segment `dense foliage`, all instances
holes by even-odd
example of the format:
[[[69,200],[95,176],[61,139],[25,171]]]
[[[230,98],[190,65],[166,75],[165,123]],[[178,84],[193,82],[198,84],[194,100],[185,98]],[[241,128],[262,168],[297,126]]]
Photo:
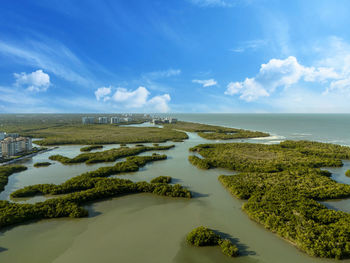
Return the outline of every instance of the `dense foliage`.
[[[34,219],[64,217],[78,217],[87,216],[87,211],[80,206],[92,201],[128,194],[137,193],[151,193],[164,196],[175,197],[191,198],[191,193],[178,184],[174,185],[170,185],[166,183],[154,183],[140,182],[134,183],[129,180],[114,178],[105,178],[111,175],[115,175],[126,172],[136,171],[147,163],[153,161],[166,159],[165,155],[154,154],[151,156],[136,156],[128,157],[126,161],[118,163],[110,167],[102,167],[94,171],[84,173],[67,181],[61,185],[47,184],[40,184],[25,187],[16,191],[11,194],[12,197],[26,197],[33,196],[37,194],[52,194],[50,195],[65,194],[58,197],[34,204],[23,204],[11,203],[7,201],[0,201],[0,228],[9,225]]]
[[[0,192],[2,192],[7,184],[8,182],[8,177],[14,173],[15,173],[26,170],[27,168],[26,166],[20,165],[6,165],[4,166],[0,166]]]
[[[49,162],[37,162],[39,163],[35,163],[33,166],[37,168],[42,167],[46,167],[51,165],[51,163]]]
[[[345,174],[346,176],[350,177],[350,169],[346,171]]]
[[[89,152],[96,149],[102,149],[103,147],[103,145],[92,145],[90,146],[83,147],[79,150],[82,152]]]
[[[238,248],[230,241],[226,239],[222,239],[220,236],[210,229],[203,226],[201,226],[192,230],[187,236],[187,242],[193,245],[198,246],[215,246],[219,245],[221,248],[223,253],[226,255],[233,257],[238,255]]]
[[[226,256],[234,257],[238,256],[238,250],[237,246],[234,245],[230,240],[226,239],[220,239],[218,243],[221,248],[223,254],[228,255]]]
[[[276,145],[246,144],[241,143],[225,144],[200,145],[190,149],[202,155],[210,167],[222,167],[242,172],[232,176],[220,176],[219,180],[236,197],[249,200],[243,205],[243,210],[254,220],[262,224],[267,228],[293,243],[301,249],[313,256],[334,258],[345,258],[350,256],[350,214],[344,212],[331,210],[317,201],[323,200],[350,197],[350,185],[338,183],[330,178],[330,173],[318,168],[329,166],[338,167],[343,165],[341,159],[350,159],[350,148],[337,145],[316,142],[300,141],[286,141]]]
[[[219,139],[223,140],[245,138],[266,137],[270,134],[261,132],[232,128],[196,123],[179,121],[179,122],[172,124],[164,124],[164,127],[167,128],[182,130],[190,132],[197,132],[199,136],[206,139],[215,140]]]
[[[172,178],[169,176],[159,176],[155,178],[150,181],[150,183],[167,183],[165,184],[171,183]]]
[[[70,158],[60,155],[53,155],[49,157],[49,159],[61,162],[63,164],[74,164],[86,162],[84,163],[89,164],[104,162],[113,162],[120,158],[122,158],[142,153],[143,152],[159,150],[167,150],[174,147],[174,145],[170,145],[168,146],[156,146],[152,147],[144,146],[135,147],[131,148],[127,147],[114,148],[109,150],[99,152],[85,153],[80,154],[74,158]]]

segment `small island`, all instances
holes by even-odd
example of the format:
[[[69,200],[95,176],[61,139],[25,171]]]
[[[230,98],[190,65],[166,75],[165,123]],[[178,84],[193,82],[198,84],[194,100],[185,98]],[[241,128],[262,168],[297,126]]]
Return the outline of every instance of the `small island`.
[[[47,167],[51,165],[53,163],[47,162],[37,162],[39,163],[35,163],[33,166],[37,168],[43,167]]]
[[[79,150],[82,152],[89,152],[93,150],[100,149],[104,148],[103,147],[103,145],[93,145],[89,146],[83,147]]]
[[[238,256],[238,249],[230,240],[221,238],[218,234],[214,233],[214,231],[206,227],[202,226],[201,226],[192,230],[187,236],[187,242],[192,245],[197,246],[220,246],[223,253],[224,254],[231,257],[235,257]]]
[[[345,174],[347,177],[350,177],[350,169],[346,171]]]

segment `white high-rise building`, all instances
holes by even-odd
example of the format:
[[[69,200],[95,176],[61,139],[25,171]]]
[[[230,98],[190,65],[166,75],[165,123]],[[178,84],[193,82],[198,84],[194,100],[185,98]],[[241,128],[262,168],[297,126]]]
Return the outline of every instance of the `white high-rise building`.
[[[108,117],[99,117],[98,119],[98,123],[101,124],[107,124],[108,122]]]
[[[112,124],[116,124],[121,122],[121,119],[118,117],[111,117],[110,122]]]

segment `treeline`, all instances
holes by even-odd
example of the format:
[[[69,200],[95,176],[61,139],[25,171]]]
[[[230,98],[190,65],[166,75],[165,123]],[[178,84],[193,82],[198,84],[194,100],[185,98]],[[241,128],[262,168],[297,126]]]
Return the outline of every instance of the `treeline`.
[[[310,255],[319,257],[336,258],[345,258],[350,257],[350,214],[330,209],[319,203],[320,200],[334,199],[350,197],[350,185],[338,183],[330,178],[330,173],[319,168],[329,166],[338,167],[343,165],[341,159],[350,159],[350,148],[332,144],[303,141],[286,141],[278,145],[244,144],[240,143],[226,144],[198,145],[190,150],[200,153],[211,167],[219,167],[228,168],[242,173],[231,176],[220,176],[219,180],[233,195],[239,198],[248,200],[243,206],[243,210],[254,220],[260,223],[270,230],[291,242]]]
[[[230,240],[221,238],[220,235],[217,234],[212,230],[203,226],[201,226],[192,230],[187,236],[187,242],[193,245],[198,246],[220,246],[223,253],[228,256],[233,257],[239,256],[238,255],[238,249]]]
[[[172,178],[169,176],[159,176],[155,178],[150,181],[152,183],[167,183],[165,184],[171,183]]]
[[[4,166],[0,166],[0,192],[2,192],[7,184],[8,182],[8,177],[14,173],[15,173],[26,170],[27,168],[26,166],[20,165],[6,165]]]
[[[63,124],[50,127],[34,128],[20,134],[23,135],[38,138],[44,138],[35,142],[41,146],[62,145],[94,145],[115,144],[138,143],[160,143],[168,141],[179,141],[188,139],[187,133],[170,129],[162,129],[154,127],[124,127],[113,125],[94,124],[96,125]]]
[[[253,131],[241,129],[232,128],[196,123],[180,121],[174,124],[164,124],[164,127],[167,128],[182,130],[190,132],[195,132],[201,137],[206,139],[215,140],[241,139],[246,138],[266,137],[270,134],[257,131]]]
[[[58,161],[66,165],[71,164],[84,163],[89,164],[105,162],[113,162],[120,158],[122,158],[138,154],[149,151],[163,150],[167,150],[171,148],[175,147],[175,145],[170,145],[168,146],[140,146],[131,148],[127,147],[114,148],[112,149],[100,152],[84,153],[80,154],[74,158],[70,158],[60,155],[53,155],[48,158],[51,160]]]
[[[61,185],[47,184],[41,184],[24,187],[12,193],[10,197],[27,197],[39,194],[50,194],[54,195],[61,194],[65,195],[34,204],[24,204],[12,203],[5,201],[0,201],[0,228],[9,225],[35,219],[65,217],[80,217],[87,216],[88,212],[81,206],[92,201],[128,194],[139,193],[152,193],[158,195],[173,197],[191,198],[191,192],[179,185],[170,185],[162,179],[158,178],[155,183],[140,182],[134,183],[129,180],[114,178],[105,178],[109,176],[132,171],[136,171],[147,163],[153,161],[166,159],[166,155],[161,155],[155,154],[151,156],[136,156],[128,157],[127,161],[118,163],[111,167],[101,167],[95,171],[84,173],[67,181]],[[165,181],[171,181],[170,177]]]
[[[96,149],[102,149],[103,147],[103,145],[94,145],[90,146],[83,147],[79,150],[82,152],[89,152]]]

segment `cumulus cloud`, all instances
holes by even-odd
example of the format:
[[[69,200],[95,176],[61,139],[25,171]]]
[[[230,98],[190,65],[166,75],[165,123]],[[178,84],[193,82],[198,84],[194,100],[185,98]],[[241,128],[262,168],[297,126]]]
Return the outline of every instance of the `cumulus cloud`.
[[[26,86],[28,91],[39,92],[46,91],[49,87],[51,85],[50,80],[50,76],[46,73],[44,73],[41,69],[34,72],[28,74],[24,72],[20,73],[14,73],[14,77],[16,78],[16,82],[15,85],[18,86]]]
[[[150,93],[145,87],[141,86],[134,90],[130,90],[123,88],[116,88],[112,96],[112,87],[103,87],[96,90],[95,93],[96,98],[99,102],[103,97],[103,101],[109,101],[114,106],[119,108],[134,109],[151,112],[167,112],[171,109],[168,104],[170,102],[171,98],[169,94],[165,94],[156,96],[149,98]]]
[[[170,108],[169,109],[168,103],[170,102],[171,98],[169,94],[163,94],[165,95],[156,96],[152,98],[148,101],[148,104],[157,112],[169,112]]]
[[[258,99],[261,97],[265,97],[270,95],[279,87],[287,88],[301,81],[310,82],[323,82],[340,78],[340,75],[336,72],[334,68],[328,67],[307,67],[300,64],[294,56],[291,56],[283,60],[279,59],[272,59],[267,63],[261,65],[259,72],[254,78],[246,78],[246,80],[242,82],[233,82],[229,83],[225,92],[226,95],[239,95],[239,98],[246,101],[253,101]]]
[[[140,87],[133,91],[130,91],[124,88],[117,88],[117,89],[112,98],[115,102],[121,103],[125,104],[126,107],[131,108],[140,108],[144,106],[147,102],[147,99],[150,94],[150,92],[144,87],[140,86]]]
[[[191,81],[194,83],[196,83],[200,84],[204,87],[208,87],[217,85],[217,81],[214,79],[212,79],[204,80],[195,79]]]
[[[226,95],[233,95],[240,94],[240,99],[250,102],[255,100],[261,97],[264,97],[269,96],[269,93],[265,90],[261,84],[255,81],[255,79],[251,78],[246,78],[244,82],[232,82],[228,84],[227,89],[225,92]]]
[[[95,91],[95,96],[97,100],[98,101],[103,99],[103,101],[106,101],[110,99],[110,96],[108,96],[111,92],[111,86],[107,87],[103,87],[99,88]]]

